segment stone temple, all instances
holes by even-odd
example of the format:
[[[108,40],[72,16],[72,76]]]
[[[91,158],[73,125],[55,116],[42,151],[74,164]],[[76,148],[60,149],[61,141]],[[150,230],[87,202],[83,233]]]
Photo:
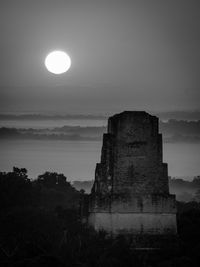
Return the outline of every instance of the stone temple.
[[[158,118],[142,111],[126,111],[109,118],[107,132],[103,137],[103,143],[101,155],[101,162],[96,164],[95,181],[89,199],[89,213],[88,220],[89,224],[97,230],[103,230],[113,235],[122,234],[144,234],[159,235],[168,234],[175,235],[177,230],[176,225],[176,204],[175,195],[169,194],[168,175],[167,163],[163,163],[162,140],[162,136],[159,132],[158,127]]]

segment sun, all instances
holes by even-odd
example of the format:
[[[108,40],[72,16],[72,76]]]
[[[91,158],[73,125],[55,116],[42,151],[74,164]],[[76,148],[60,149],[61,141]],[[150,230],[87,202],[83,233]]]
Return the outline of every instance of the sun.
[[[45,65],[48,71],[55,74],[60,74],[64,73],[69,70],[69,69],[71,65],[71,60],[69,56],[66,52],[62,51],[53,51],[46,56],[45,61]]]

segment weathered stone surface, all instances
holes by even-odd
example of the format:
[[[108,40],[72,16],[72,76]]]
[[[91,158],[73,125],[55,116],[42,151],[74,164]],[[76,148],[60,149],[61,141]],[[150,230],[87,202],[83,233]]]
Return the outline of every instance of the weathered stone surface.
[[[101,229],[105,230],[107,232],[121,234],[131,234],[135,235],[144,233],[149,235],[156,234],[176,234],[176,229],[174,226],[176,223],[176,217],[171,214],[137,213],[91,213],[89,219],[89,223],[94,226],[97,231]]]
[[[158,131],[158,118],[145,112],[131,111],[126,111],[116,115],[108,119],[108,131],[103,137],[103,143],[101,155],[101,162],[97,164],[95,174],[95,180],[90,197],[89,219],[89,223],[97,229],[103,229],[110,232],[116,233],[127,232],[141,232],[141,228],[144,233],[163,233],[167,231],[172,233],[176,233],[176,209],[175,196],[169,194],[167,164],[163,163],[162,154],[162,136]]]

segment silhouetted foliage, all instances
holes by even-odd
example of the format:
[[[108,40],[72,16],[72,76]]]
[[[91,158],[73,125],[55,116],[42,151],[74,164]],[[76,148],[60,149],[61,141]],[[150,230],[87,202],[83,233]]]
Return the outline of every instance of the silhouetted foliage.
[[[28,178],[26,169],[13,168],[12,172],[1,172],[0,175],[1,218],[0,223],[0,266],[19,267],[31,266],[32,267],[49,266],[60,267],[76,266],[93,267],[124,267],[143,267],[150,266],[154,267],[187,266],[200,266],[200,256],[199,252],[200,246],[200,203],[194,202],[184,203],[178,202],[178,212],[177,216],[178,224],[178,235],[179,243],[177,248],[170,249],[170,247],[160,250],[145,250],[147,251],[134,250],[133,242],[121,236],[114,238],[107,236],[105,232],[96,232],[85,224],[82,223],[78,207],[78,200],[86,197],[84,190],[80,193],[74,189],[63,174],[46,172],[33,181]]]
[[[47,208],[55,209],[56,206],[59,206],[71,208],[71,207],[78,208],[79,202],[79,197],[80,193],[74,188],[73,188],[69,182],[67,182],[67,178],[62,174],[59,174],[55,172],[46,172],[43,174],[38,176],[38,177],[34,182],[35,187],[40,189],[40,205]]]
[[[59,174],[55,172],[46,172],[43,174],[38,176],[38,177],[37,181],[44,186],[49,188],[53,188],[57,187],[64,188],[67,186],[69,187],[70,185],[71,184],[67,182],[67,178],[63,175],[65,174]]]
[[[14,167],[12,172],[0,172],[0,211],[6,210],[9,208],[19,206],[25,206],[30,205],[33,199],[32,188],[31,182],[27,175],[27,170],[24,168],[18,168]]]

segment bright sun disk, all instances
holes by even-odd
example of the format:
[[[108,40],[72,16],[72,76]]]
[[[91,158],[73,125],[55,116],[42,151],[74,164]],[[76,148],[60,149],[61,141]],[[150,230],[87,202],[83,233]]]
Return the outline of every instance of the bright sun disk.
[[[64,73],[69,70],[69,69],[71,65],[71,60],[68,54],[62,51],[54,51],[50,53],[49,53],[46,58],[45,61],[45,65],[48,71],[55,74],[60,74]]]

